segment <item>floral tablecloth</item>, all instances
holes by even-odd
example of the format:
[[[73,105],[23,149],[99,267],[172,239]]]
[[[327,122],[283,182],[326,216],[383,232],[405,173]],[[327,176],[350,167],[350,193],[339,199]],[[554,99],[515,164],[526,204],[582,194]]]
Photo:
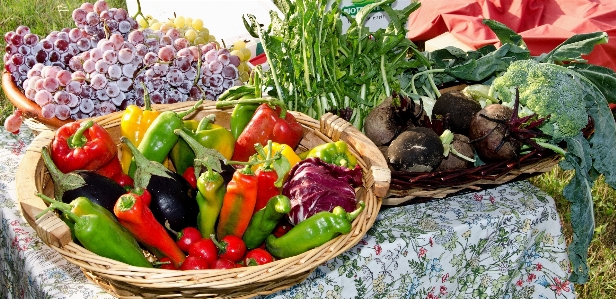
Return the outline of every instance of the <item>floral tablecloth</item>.
[[[568,281],[570,265],[558,215],[552,198],[527,182],[523,181],[504,185],[496,188],[418,204],[383,209],[373,227],[357,246],[320,266],[303,283],[262,298],[523,298],[575,298],[573,284]],[[43,243],[22,216],[16,197],[15,175],[22,156],[33,137],[32,131],[24,125],[17,136],[0,129],[0,210],[1,231],[0,236],[0,298],[114,298],[96,285],[87,280],[80,270]]]

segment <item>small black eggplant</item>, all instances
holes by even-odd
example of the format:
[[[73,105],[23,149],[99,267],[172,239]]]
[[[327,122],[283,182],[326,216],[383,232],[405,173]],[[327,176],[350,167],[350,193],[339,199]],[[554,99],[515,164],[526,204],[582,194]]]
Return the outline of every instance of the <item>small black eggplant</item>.
[[[97,173],[93,171],[79,170],[66,173],[61,172],[54,163],[50,155],[47,147],[43,147],[41,152],[45,164],[49,172],[54,183],[54,197],[59,200],[65,203],[69,203],[78,197],[83,196],[113,213],[113,208],[117,200],[122,194],[126,193],[125,189],[113,180]]]
[[[195,191],[183,177],[176,173],[169,170],[163,165],[157,162],[148,160],[128,139],[122,137],[120,141],[127,145],[133,154],[136,167],[134,174],[134,184],[135,188],[142,188],[148,190],[152,196],[151,200],[150,209],[159,223],[166,227],[171,234],[173,231],[178,232],[189,226],[196,227],[199,208],[194,196]]]

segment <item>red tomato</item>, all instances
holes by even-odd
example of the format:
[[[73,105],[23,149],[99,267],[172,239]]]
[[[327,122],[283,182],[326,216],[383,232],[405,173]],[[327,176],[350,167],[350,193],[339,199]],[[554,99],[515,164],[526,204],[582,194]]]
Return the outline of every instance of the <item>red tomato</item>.
[[[225,259],[217,259],[214,263],[212,267],[212,269],[232,269],[237,267],[237,265],[233,262],[229,260]]]
[[[246,255],[244,259],[244,264],[247,266],[253,266],[266,264],[274,261],[274,259],[272,255],[267,251],[263,249],[259,248],[255,248],[255,249],[249,251]]]
[[[219,241],[216,241],[214,236],[212,234],[211,238],[214,242],[218,248],[219,254],[219,259],[227,259],[235,263],[241,261],[245,254],[247,249],[245,244],[242,238],[232,235],[228,235],[224,237]]]
[[[179,269],[182,270],[197,270],[208,269],[210,268],[208,262],[204,259],[197,256],[191,256],[189,255],[181,265]]]
[[[204,238],[191,245],[188,251],[189,256],[196,256],[200,257],[204,259],[211,265],[215,262],[218,257],[218,250],[216,246],[212,240],[207,238]]]
[[[181,232],[177,234],[176,243],[183,252],[188,253],[191,245],[202,239],[201,233],[197,228],[193,227],[185,227]]]

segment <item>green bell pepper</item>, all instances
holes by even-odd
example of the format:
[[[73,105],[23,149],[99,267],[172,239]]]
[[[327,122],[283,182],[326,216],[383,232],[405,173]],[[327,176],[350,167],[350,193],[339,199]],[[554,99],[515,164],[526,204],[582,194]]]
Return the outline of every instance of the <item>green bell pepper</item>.
[[[115,217],[109,217],[109,211],[96,205],[83,196],[70,204],[61,203],[40,193],[36,195],[44,200],[51,203],[49,207],[37,216],[38,218],[45,214],[49,209],[57,209],[70,218],[71,221],[75,223],[73,227],[76,239],[87,249],[98,255],[128,264],[134,266],[152,268],[152,264],[148,261],[136,240],[128,231],[121,226]]]
[[[331,142],[319,145],[299,155],[301,159],[304,159],[313,157],[317,157],[327,163],[333,164],[346,167],[353,170],[357,164],[357,160],[355,156],[351,153],[346,142],[341,140],[335,142]]]
[[[273,235],[269,235],[266,240],[266,248],[275,258],[286,258],[300,254],[324,244],[341,234],[346,234],[350,232],[352,228],[352,222],[363,210],[365,206],[364,201],[359,202],[360,207],[352,212],[348,213],[340,206],[335,207],[332,212],[324,211],[318,213],[301,222],[292,228],[284,235],[278,238]]]
[[[199,142],[203,146],[207,148],[214,149],[221,153],[227,159],[231,159],[235,144],[235,140],[230,131],[225,128],[214,123],[215,119],[215,115],[211,114],[203,118],[198,124],[195,120],[184,121],[184,125],[182,129],[185,132],[191,137]],[[183,173],[189,167],[194,165],[195,154],[193,149],[183,139],[179,139],[173,147],[169,155],[172,162],[177,173]]]
[[[242,237],[246,245],[247,249],[253,249],[259,247],[275,229],[281,218],[289,212],[291,208],[291,204],[289,198],[284,195],[278,195],[273,197],[267,202],[266,206],[255,213],[252,217],[248,227]]]

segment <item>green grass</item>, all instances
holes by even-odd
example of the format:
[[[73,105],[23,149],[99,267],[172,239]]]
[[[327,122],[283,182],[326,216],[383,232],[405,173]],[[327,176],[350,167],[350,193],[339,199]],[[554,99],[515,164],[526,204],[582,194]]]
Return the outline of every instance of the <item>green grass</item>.
[[[576,290],[579,294],[579,298],[589,299],[594,298],[616,298],[616,225],[616,191],[608,187],[602,179],[595,184],[593,195],[595,199],[595,217],[597,230],[589,251],[590,275],[590,281],[583,285],[576,285]],[[72,10],[80,6],[84,1],[66,0],[62,1],[42,0],[2,0],[0,7],[0,31],[3,33],[14,30],[20,25],[29,26],[34,33],[43,36],[53,30],[59,30],[65,27],[73,28],[74,24],[71,17]],[[531,179],[532,183],[549,193],[556,201],[558,210],[562,218],[564,232],[570,242],[572,236],[568,210],[569,204],[562,196],[562,189],[571,176],[571,172],[564,172],[557,167],[552,171]],[[12,111],[13,107],[2,92],[0,96],[0,122]],[[126,2],[118,0],[108,0],[109,6],[126,8]],[[4,40],[0,39],[1,45],[4,50]],[[5,69],[0,60],[0,66]]]
[[[612,189],[605,183],[604,178],[600,177],[594,185],[592,194],[594,203],[595,228],[595,235],[590,247],[588,260],[590,268],[590,277],[588,283],[574,286],[580,298],[586,299],[597,298],[616,298],[616,224],[616,190]],[[557,208],[563,224],[563,230],[569,244],[572,236],[569,208],[570,204],[562,195],[562,190],[573,175],[573,171],[564,171],[557,166],[551,171],[530,179],[532,183],[552,196],[555,200]]]

